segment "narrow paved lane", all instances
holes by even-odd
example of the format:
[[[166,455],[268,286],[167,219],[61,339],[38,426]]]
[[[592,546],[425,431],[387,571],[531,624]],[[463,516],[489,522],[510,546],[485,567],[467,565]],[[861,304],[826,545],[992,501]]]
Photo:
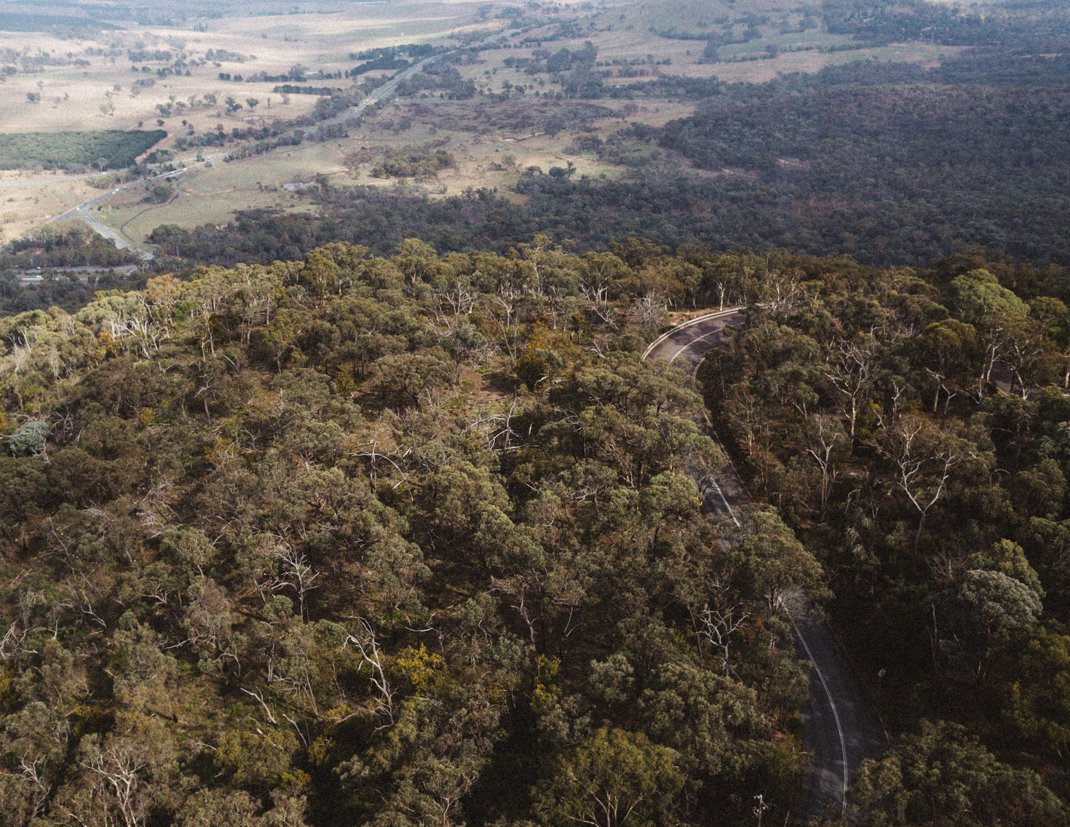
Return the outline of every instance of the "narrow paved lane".
[[[810,757],[799,822],[804,823],[812,817],[849,813],[847,792],[850,781],[863,760],[880,754],[885,741],[878,720],[866,702],[851,668],[836,642],[830,628],[810,601],[803,595],[796,595],[786,608],[795,631],[799,659],[811,663],[810,690],[804,709],[804,742]],[[743,308],[730,308],[700,317],[670,330],[651,345],[643,356],[673,363],[684,362],[693,376],[708,351],[723,342],[727,331],[744,325]],[[738,525],[737,509],[750,503],[750,497],[734,468],[730,464],[714,476],[707,476],[698,481],[708,512],[729,516]]]

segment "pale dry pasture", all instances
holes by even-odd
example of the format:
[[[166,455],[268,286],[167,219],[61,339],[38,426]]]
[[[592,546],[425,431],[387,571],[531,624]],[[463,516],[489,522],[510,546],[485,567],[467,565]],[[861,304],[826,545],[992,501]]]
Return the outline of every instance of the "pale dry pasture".
[[[458,27],[498,27],[494,22],[475,23],[475,2],[343,4],[341,10],[296,14],[263,14],[249,5],[247,13],[168,26],[145,26],[118,20],[119,29],[98,31],[86,36],[0,31],[0,64],[32,67],[33,71],[7,75],[0,85],[0,133],[162,129],[169,134],[157,147],[173,150],[176,139],[221,130],[229,132],[294,120],[311,112],[318,99],[316,95],[275,93],[278,81],[248,82],[243,79],[260,74],[283,76],[294,67],[304,67],[311,74],[301,85],[347,89],[353,82],[345,78],[320,78],[315,72],[343,72],[356,64],[350,55],[367,49],[411,43],[445,43]],[[188,225],[204,210],[204,201],[195,209],[193,198],[210,193],[212,218],[222,220],[242,208],[291,205],[293,195],[278,196],[270,190],[296,178],[339,172],[340,152],[320,146],[293,148],[197,172],[198,182],[182,188],[175,203],[146,212],[130,229],[141,237],[148,233],[156,212]],[[0,175],[0,224],[4,238],[17,237],[100,192],[89,186],[84,175],[28,171]],[[139,212],[141,208],[118,205],[114,215],[101,214],[110,223]],[[244,76],[242,81],[220,79],[220,73]],[[191,149],[178,157],[192,161],[197,152]],[[202,154],[220,155],[220,149],[208,147]],[[241,106],[227,109],[228,98]]]

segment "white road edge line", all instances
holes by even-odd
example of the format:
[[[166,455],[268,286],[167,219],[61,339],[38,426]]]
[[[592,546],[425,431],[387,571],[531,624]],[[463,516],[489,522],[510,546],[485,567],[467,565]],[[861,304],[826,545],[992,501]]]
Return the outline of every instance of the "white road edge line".
[[[730,315],[738,312],[743,309],[742,306],[734,306],[702,315],[669,329],[648,346],[642,355],[641,360],[645,360],[655,348],[671,336],[677,332],[705,321],[724,315]]]
[[[704,335],[691,340],[674,354],[668,361],[670,365],[683,353],[688,350],[694,345],[716,334],[721,332],[724,328],[719,328]]]
[[[791,622],[794,632],[802,644],[814,670],[818,677],[831,709],[840,745],[843,770],[843,784],[841,798],[841,804],[842,812],[847,813],[847,792],[849,784],[849,769],[845,737],[839,714],[830,689],[824,676],[805,638],[802,634],[790,612],[785,607],[785,612]],[[740,528],[740,523],[718,484],[711,477],[710,481],[726,506],[729,514],[736,526]]]
[[[843,769],[842,812],[847,813],[847,792],[849,784],[849,773],[845,738],[836,706],[825,678],[813,655],[809,645],[796,624],[790,612],[785,610],[792,624],[793,629],[803,646],[826,695],[832,712],[840,743]]]
[[[725,506],[728,514],[738,529],[741,528],[741,523],[737,518],[731,506],[727,500],[719,484],[711,477],[707,477],[709,484],[712,485]]]
[[[805,638],[802,634],[790,612],[785,607],[785,612],[791,622],[794,632],[802,644],[814,670],[818,677],[831,709],[840,744],[843,769],[843,784],[841,798],[841,804],[842,812],[847,813],[847,792],[849,784],[849,769],[845,737],[839,714],[830,689],[824,676]],[[740,524],[716,480],[709,479],[726,506],[729,514],[736,526],[740,528]]]
[[[785,609],[794,631],[802,645],[818,677],[831,709],[840,744],[843,770],[843,784],[841,798],[842,813],[847,813],[847,793],[849,785],[849,771],[846,742],[839,714],[830,689],[821,669],[818,665],[806,640],[799,629],[790,612]],[[645,359],[656,346],[678,331],[722,315],[728,315],[736,312],[741,308],[732,308],[705,315],[692,320],[669,330],[648,347],[642,358]],[[736,526],[741,526],[719,485],[711,477],[710,481],[727,508],[729,514]],[[718,329],[688,342],[669,360],[670,364],[682,353],[701,340],[722,331]]]

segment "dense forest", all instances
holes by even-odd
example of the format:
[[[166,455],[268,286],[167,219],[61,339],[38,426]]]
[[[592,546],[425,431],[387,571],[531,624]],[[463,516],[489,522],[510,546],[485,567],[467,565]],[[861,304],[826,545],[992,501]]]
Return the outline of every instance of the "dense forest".
[[[0,249],[0,316],[56,306],[72,312],[91,301],[98,289],[133,288],[144,281],[131,271],[141,259],[128,251],[118,249],[114,244],[91,231],[77,226],[62,230],[46,230],[14,240]],[[35,277],[30,283],[22,281],[29,276]]]
[[[866,86],[846,85],[789,95],[778,95],[734,106],[715,99],[693,117],[669,126],[660,141],[705,169],[746,171],[787,202],[780,210],[809,214],[809,222],[830,247],[865,246],[874,261],[901,258],[901,248],[933,249],[945,232],[1037,261],[1047,257],[1066,262],[1070,254],[1058,232],[1064,210],[1053,207],[1070,187],[1070,99],[1066,88],[1034,89],[1027,100],[1016,87],[935,89],[925,83]],[[853,234],[855,242],[841,243]]]
[[[139,262],[139,257],[127,250],[118,249],[114,243],[81,226],[73,226],[62,230],[46,229],[34,234],[15,239],[0,249],[0,272],[8,272],[93,266],[98,267],[113,267]]]
[[[874,272],[845,262],[816,261],[774,274],[779,296],[748,311],[748,326],[726,347],[712,352],[701,371],[706,403],[753,491],[776,506],[825,565],[835,597],[831,608],[893,728],[902,731],[922,714],[956,722],[955,727],[925,725],[917,737],[864,771],[856,785],[859,804],[874,811],[863,823],[942,824],[941,808],[955,806],[935,787],[949,784],[956,771],[986,776],[985,789],[971,792],[972,812],[953,819],[955,824],[1034,824],[1065,818],[1065,807],[1024,779],[1040,812],[996,810],[1010,779],[959,754],[966,731],[994,751],[1040,773],[1065,802],[1070,795],[1066,760],[1070,742],[1070,635],[1070,510],[1066,494],[1070,372],[1068,305],[1014,266],[958,255],[920,276],[909,270]]]
[[[1066,472],[1059,441],[1070,411],[1046,382],[1062,385],[1070,314],[1034,270],[956,260],[929,274],[865,268],[846,259],[714,254],[698,246],[673,255],[635,239],[580,256],[537,239],[505,253],[439,254],[410,239],[385,259],[344,243],[325,246],[298,262],[201,268],[185,283],[161,275],[139,292],[102,294],[78,312],[29,312],[0,320],[4,398],[0,577],[6,626],[0,644],[0,792],[10,823],[235,825],[748,823],[758,799],[773,824],[791,818],[804,757],[797,714],[805,683],[780,606],[784,593],[835,591],[833,606],[865,656],[868,635],[883,634],[884,698],[900,740],[857,780],[860,819],[882,825],[894,806],[920,824],[1064,823],[1066,723],[1067,573],[1061,542]],[[746,329],[703,372],[707,401],[761,501],[743,512],[740,527],[702,513],[694,477],[725,462],[700,426],[703,401],[675,367],[639,360],[670,306],[707,306],[725,300],[750,304]]]
[[[515,187],[438,198],[415,182],[386,187],[309,186],[310,212],[240,212],[229,224],[155,229],[151,262],[80,230],[41,233],[0,250],[0,825],[115,827],[328,827],[796,824],[824,827],[1070,826],[1070,62],[1070,15],[1047,0],[965,8],[913,0],[824,0],[819,12],[838,49],[938,43],[942,59],[923,65],[864,62],[752,85],[670,75],[616,86],[596,46],[535,48],[506,67],[542,80],[539,101],[484,94],[458,70],[481,53],[473,44],[407,81],[411,115],[472,136],[522,123],[532,132],[573,132],[551,168],[517,166]],[[813,675],[793,614],[803,603],[828,620],[868,709],[883,725],[887,748],[850,776],[849,809],[814,812]],[[130,165],[164,133],[0,136],[13,165],[103,169]],[[327,97],[300,123],[203,134],[180,146],[235,143],[232,159],[356,128],[330,121],[366,94],[358,87]],[[726,306],[735,321],[693,374],[642,354],[671,323]],[[378,177],[427,180],[461,162],[440,142],[353,155]],[[667,124],[596,126],[645,97],[694,106]],[[392,47],[351,54],[349,75],[410,65],[430,52]],[[745,500],[718,517],[706,481],[730,478]],[[715,62],[727,34],[678,34]],[[580,159],[615,166],[618,176],[580,176]],[[138,13],[153,21],[174,13],[155,0]]]
[[[955,5],[914,0],[822,0],[822,15],[830,32],[851,35],[860,41],[877,44],[914,41],[923,41],[966,46],[998,46],[1004,48],[1033,49],[1040,43],[1061,42],[1064,46],[1070,34],[1066,26],[1070,20],[1065,5],[1047,0],[1009,0],[997,3]]]
[[[774,511],[757,510],[746,538],[702,514],[688,469],[718,462],[718,450],[695,424],[702,403],[672,368],[641,363],[637,352],[661,322],[662,302],[679,292],[684,262],[668,259],[629,265],[611,253],[576,258],[537,241],[504,257],[488,254],[437,256],[423,243],[407,242],[389,259],[368,259],[362,249],[333,244],[294,264],[199,270],[189,283],[158,277],[142,292],[105,294],[73,315],[35,312],[2,319],[5,453],[1,461],[4,629],[1,672],[0,791],[15,823],[284,824],[561,822],[597,808],[602,784],[647,821],[739,820],[761,793],[780,815],[791,811],[801,757],[796,711],[803,684],[786,625],[766,596],[820,576],[816,563],[796,570],[766,555],[759,538],[806,555]],[[717,625],[723,611],[738,620],[729,639]]]
[[[128,274],[123,270],[104,270],[85,273],[45,270],[41,276],[30,281],[23,281],[14,271],[0,272],[0,316],[21,313],[32,310],[45,310],[55,307],[71,312],[83,307],[94,299],[99,290],[133,289],[144,284],[146,274],[135,272]]]

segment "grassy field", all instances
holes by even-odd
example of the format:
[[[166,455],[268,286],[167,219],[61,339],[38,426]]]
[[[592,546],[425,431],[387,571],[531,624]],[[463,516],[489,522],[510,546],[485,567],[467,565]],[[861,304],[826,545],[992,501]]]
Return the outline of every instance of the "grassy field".
[[[71,206],[99,193],[88,184],[88,176],[72,176],[55,173],[34,175],[5,172],[0,174],[0,242],[16,238],[39,227]]]
[[[190,228],[205,223],[222,223],[244,209],[273,208],[295,210],[307,209],[308,201],[298,193],[284,190],[283,184],[309,182],[319,174],[331,179],[346,173],[339,161],[340,155],[338,148],[330,145],[308,145],[234,162],[214,164],[211,168],[200,170],[183,181],[175,199],[170,203],[158,206],[130,203],[101,218],[110,225],[122,228],[127,235],[139,241],[148,236],[156,226],[168,223]]]
[[[768,51],[771,47],[779,51],[805,51],[847,47],[851,45],[852,40],[849,36],[832,34],[816,28],[803,31],[772,34],[742,43],[725,44],[718,49],[718,54],[721,59],[732,59],[759,55]]]
[[[0,83],[0,135],[13,142],[32,141],[31,133],[65,133],[163,129],[168,133],[160,148],[171,148],[178,137],[202,134],[222,127],[226,132],[296,119],[310,112],[318,99],[310,95],[283,96],[272,91],[277,81],[236,82],[220,80],[220,73],[246,77],[285,74],[298,65],[313,73],[342,71],[355,65],[348,55],[365,49],[415,42],[444,43],[455,30],[475,25],[477,6],[473,2],[417,2],[341,5],[299,14],[271,14],[272,9],[286,11],[286,4],[230,4],[235,14],[152,27],[129,21],[114,21],[119,28],[64,32],[0,31],[0,52],[5,63],[21,69]],[[0,225],[6,238],[19,235],[95,193],[81,181],[37,176],[29,172],[0,178]],[[339,152],[319,149],[297,153],[302,158],[317,158],[316,163],[302,162],[294,170],[291,153],[272,153],[270,160],[252,159],[237,166],[256,170],[266,186],[284,183],[292,178],[339,170]],[[212,190],[229,194],[210,206],[221,217],[243,206],[261,206],[270,201],[254,182],[235,188],[218,165],[207,178],[227,178]],[[346,79],[310,80],[308,85],[347,86]],[[229,96],[242,106],[229,112],[225,104]],[[181,203],[169,209],[182,213]]]
[[[931,44],[913,43],[859,49],[847,51],[822,52],[810,51],[781,53],[774,58],[741,62],[716,63],[706,67],[698,67],[697,76],[707,76],[700,70],[709,69],[709,75],[728,82],[762,83],[786,74],[819,72],[824,68],[868,60],[887,62],[904,62],[932,66],[961,51],[958,47]]]
[[[33,68],[8,77],[0,87],[0,132],[77,131],[92,129],[134,129],[164,119],[164,128],[176,136],[192,125],[197,131],[223,123],[228,129],[235,124],[296,118],[315,105],[314,97],[294,95],[286,107],[272,91],[277,82],[230,82],[219,80],[220,73],[250,77],[261,73],[280,75],[299,65],[311,70],[338,71],[353,66],[347,55],[355,51],[410,42],[441,42],[472,19],[474,6],[463,3],[402,3],[350,5],[340,12],[226,17],[204,20],[180,28],[148,27],[128,23],[121,31],[101,31],[85,37],[70,38],[46,33],[0,32],[0,54],[19,56],[9,64]],[[240,103],[253,96],[261,102],[254,111],[244,108],[228,116],[223,106],[207,104],[210,95],[220,102],[233,95]],[[207,60],[209,50],[240,56],[241,60]],[[175,114],[160,116],[160,106],[171,107]],[[31,102],[28,96],[39,96],[39,102]],[[167,53],[171,59],[156,59]],[[329,85],[347,85],[332,80]]]

